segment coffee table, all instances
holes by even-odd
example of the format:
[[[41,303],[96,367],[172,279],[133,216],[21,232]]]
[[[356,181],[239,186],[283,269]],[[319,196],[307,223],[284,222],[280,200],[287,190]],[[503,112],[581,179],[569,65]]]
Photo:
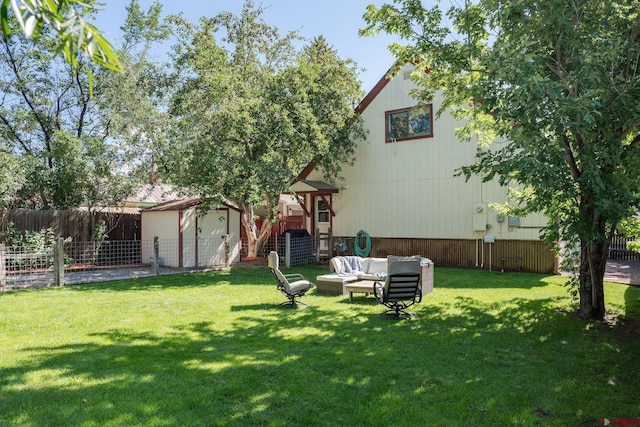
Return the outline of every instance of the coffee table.
[[[357,292],[364,293],[367,295],[374,292],[374,285],[376,282],[372,280],[362,280],[360,281],[354,282],[344,285],[345,291],[349,292],[349,300],[352,301],[353,293]]]

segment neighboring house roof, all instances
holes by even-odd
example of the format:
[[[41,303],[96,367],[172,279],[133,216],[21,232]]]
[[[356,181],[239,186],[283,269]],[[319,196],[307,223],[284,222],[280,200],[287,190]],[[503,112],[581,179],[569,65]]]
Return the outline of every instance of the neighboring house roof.
[[[139,214],[141,208],[129,207],[97,207],[93,206],[95,207],[91,207],[91,210],[98,212],[108,212],[118,214]],[[80,206],[77,210],[89,212],[90,208],[86,206]]]
[[[152,212],[184,210],[201,204],[201,199],[197,197],[192,198],[168,201],[148,208],[142,209],[142,212]],[[222,203],[221,206],[238,211],[240,211],[239,209],[233,206],[226,203]]]
[[[127,198],[124,205],[129,206],[146,207],[174,200],[178,197],[178,193],[173,185],[157,183],[149,183],[139,187],[134,194]]]

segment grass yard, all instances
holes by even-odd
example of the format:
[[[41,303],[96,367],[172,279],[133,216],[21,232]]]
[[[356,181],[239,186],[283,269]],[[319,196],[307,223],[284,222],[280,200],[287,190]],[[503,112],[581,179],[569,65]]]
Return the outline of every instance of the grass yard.
[[[640,289],[617,284],[606,284],[607,307],[613,318],[607,323],[588,323],[568,313],[572,306],[562,277],[436,268],[434,292],[411,310],[417,318],[395,321],[377,316],[383,309],[372,297],[322,296],[313,291],[302,299],[312,307],[296,310],[275,306],[283,300],[266,268],[159,277],[0,294],[0,426],[395,426],[485,426],[520,425],[597,426],[602,418],[640,419]],[[327,269],[314,266],[290,269],[313,278]]]

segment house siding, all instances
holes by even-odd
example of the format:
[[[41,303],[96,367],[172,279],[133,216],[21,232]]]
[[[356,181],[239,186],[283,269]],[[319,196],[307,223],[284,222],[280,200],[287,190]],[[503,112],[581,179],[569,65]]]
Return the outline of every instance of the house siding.
[[[413,66],[407,66],[382,89],[360,114],[369,133],[367,139],[359,144],[355,152],[355,165],[343,167],[343,179],[336,183],[341,188],[340,193],[333,196],[335,216],[332,222],[334,236],[353,236],[360,230],[365,230],[374,238],[430,239],[472,242],[473,247],[487,234],[493,235],[497,241],[527,242],[534,241],[541,245],[539,234],[541,226],[546,225],[546,219],[539,214],[520,219],[520,227],[509,227],[507,220],[499,223],[497,213],[487,208],[490,203],[504,203],[507,199],[507,189],[494,181],[483,183],[481,177],[475,176],[468,180],[454,176],[458,167],[473,164],[477,150],[475,142],[461,142],[455,136],[455,129],[463,125],[447,113],[433,119],[433,137],[385,143],[385,111],[411,107],[418,103],[408,95],[415,86],[412,81],[403,79],[403,72]],[[543,270],[547,270],[551,253],[548,249],[541,251]],[[482,214],[475,213],[476,203],[480,203],[486,208]],[[308,178],[322,180],[322,175],[315,170]],[[441,104],[441,98],[433,101],[433,112],[437,111]],[[467,266],[466,259],[449,264]],[[478,224],[486,225],[486,229],[479,230]],[[475,266],[475,252],[471,258]],[[432,258],[433,254],[421,253]]]

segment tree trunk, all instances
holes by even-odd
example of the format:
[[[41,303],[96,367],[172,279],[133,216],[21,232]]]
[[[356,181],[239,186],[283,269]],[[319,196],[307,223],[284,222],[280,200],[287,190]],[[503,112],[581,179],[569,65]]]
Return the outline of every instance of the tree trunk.
[[[247,258],[256,258],[264,255],[263,252],[265,246],[268,241],[271,234],[272,224],[269,219],[265,219],[259,230],[255,221],[254,209],[252,205],[242,205],[242,214],[241,221],[246,233],[247,239]]]
[[[602,320],[605,314],[604,293],[603,283],[605,269],[607,258],[606,252],[602,250],[602,244],[596,244],[595,242],[583,241],[581,244],[582,251],[580,261],[580,283],[579,288],[580,302],[579,315],[584,318],[589,319]]]
[[[608,257],[608,251],[609,243],[606,234],[606,222],[596,214],[592,208],[582,205],[580,211],[581,217],[593,221],[594,239],[581,239],[580,270],[580,278],[579,289],[580,303],[579,314],[582,318],[589,319],[600,320],[604,319],[605,313],[604,288],[603,286],[605,269]]]

